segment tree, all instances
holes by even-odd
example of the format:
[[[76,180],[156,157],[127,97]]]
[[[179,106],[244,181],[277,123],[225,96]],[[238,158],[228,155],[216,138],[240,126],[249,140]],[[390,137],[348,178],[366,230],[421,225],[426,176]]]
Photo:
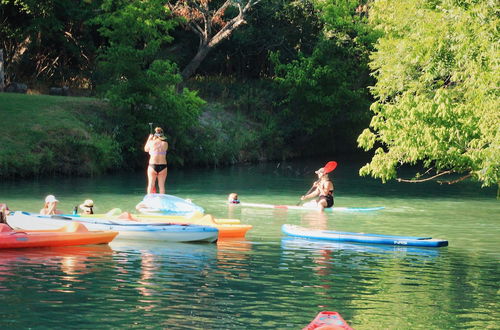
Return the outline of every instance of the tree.
[[[322,24],[322,31],[311,54],[299,53],[297,59],[285,64],[280,63],[276,54],[273,55],[276,66],[276,80],[283,88],[286,95],[282,103],[281,121],[286,123],[287,135],[295,141],[300,137],[299,149],[302,154],[331,152],[340,148],[348,149],[353,148],[356,137],[369,120],[369,106],[372,100],[367,87],[373,83],[369,74],[368,57],[377,36],[368,25],[366,15],[361,15],[358,9],[360,0],[338,0],[325,2],[313,0],[315,11]]]
[[[452,183],[471,177],[486,186],[500,183],[500,117],[499,90],[500,80],[497,30],[498,26],[497,1],[452,0],[377,0],[370,13],[372,22],[386,34],[379,41],[371,59],[371,67],[378,83],[371,89],[376,100],[370,108],[374,113],[369,129],[365,129],[358,139],[358,144],[366,150],[375,149],[375,153],[371,161],[360,169],[360,174],[380,178],[383,182],[397,177],[397,169],[401,164],[423,165],[425,174],[416,173],[411,182],[418,182],[453,173],[461,173],[460,177],[445,182]]]
[[[183,70],[181,74],[184,80],[193,75],[211,50],[224,40],[230,37],[233,32],[242,25],[246,23],[245,18],[248,13],[260,0],[246,0],[242,1],[234,0],[225,0],[220,7],[213,6],[216,1],[212,0],[177,0],[176,2],[168,4],[174,14],[180,17],[184,18],[186,26],[199,36],[199,42],[197,51],[192,59]],[[237,14],[231,17],[227,17],[227,12],[230,9],[237,9]]]
[[[4,50],[0,49],[0,92],[3,92],[5,86],[4,79],[4,64],[3,51]]]
[[[266,0],[249,12],[245,19],[247,23],[244,27],[234,31],[229,42],[220,43],[203,62],[203,66],[197,69],[197,74],[204,75],[219,75],[237,77],[245,79],[258,79],[270,77],[273,73],[273,68],[269,56],[269,52],[280,52],[280,59],[285,62],[297,57],[297,51],[310,55],[321,34],[323,24],[317,13],[316,9],[311,1],[300,1]],[[183,40],[189,40],[185,36]]]
[[[170,139],[171,147],[176,148],[176,137],[183,137],[188,129],[196,124],[203,101],[195,93],[185,89],[177,93],[176,87],[182,80],[175,63],[163,58],[162,47],[172,41],[170,31],[176,26],[176,22],[170,18],[169,9],[164,6],[163,0],[136,1],[120,0],[104,0],[101,13],[93,22],[99,26],[99,31],[106,40],[108,45],[102,49],[99,58],[98,75],[100,75],[99,90],[113,105],[122,110],[123,120],[118,124],[131,126],[117,128],[124,135],[119,137],[124,145],[139,147],[143,141],[137,141],[138,132],[143,132],[148,122],[154,122],[166,128],[166,134]]]
[[[64,0],[0,0],[0,16],[2,20],[0,27],[0,48],[4,48],[6,77],[7,81],[19,80],[40,81],[78,85],[89,85],[90,71],[93,64],[93,56],[95,49],[93,37],[95,31],[87,26],[86,21],[95,15],[95,10],[100,6],[100,0],[71,2]]]

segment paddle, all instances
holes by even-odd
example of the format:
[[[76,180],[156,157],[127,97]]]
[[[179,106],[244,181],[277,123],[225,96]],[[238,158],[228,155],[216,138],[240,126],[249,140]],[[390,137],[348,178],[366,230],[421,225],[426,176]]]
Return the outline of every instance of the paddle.
[[[329,161],[324,167],[324,172],[327,174],[331,172],[336,169],[337,165],[337,162],[333,161]]]
[[[337,162],[335,161],[331,161],[327,162],[323,168],[324,168],[324,173],[327,174],[333,171],[337,166]],[[304,196],[309,194],[310,193],[315,189],[316,189],[316,184],[318,184],[320,180],[318,180],[314,182],[312,187],[304,194]],[[302,200],[301,200],[295,205],[298,206],[302,203]]]
[[[313,186],[303,195],[305,196],[312,192],[317,187],[315,186],[318,182],[319,183],[320,180],[316,180],[318,181],[313,182]],[[300,200],[296,205],[297,206],[299,206],[303,201],[304,200]]]

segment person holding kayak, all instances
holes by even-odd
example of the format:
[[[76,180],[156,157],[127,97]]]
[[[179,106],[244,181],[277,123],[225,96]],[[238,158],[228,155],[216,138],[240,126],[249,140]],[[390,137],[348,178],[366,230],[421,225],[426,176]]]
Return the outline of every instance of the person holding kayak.
[[[147,194],[155,193],[156,180],[158,182],[159,190],[160,194],[165,194],[165,183],[167,176],[167,161],[166,157],[168,148],[168,143],[161,127],[155,127],[155,134],[150,134],[144,147],[144,151],[149,153],[150,156],[149,163],[147,170],[148,181]]]
[[[57,205],[58,201],[55,197],[54,195],[47,195],[45,199],[44,207],[41,209],[39,213],[43,215],[49,215],[62,214],[62,212],[58,210],[57,209]]]
[[[331,208],[334,204],[334,196],[333,198],[334,187],[333,183],[329,178],[328,174],[324,167],[319,169],[315,172],[318,176],[318,181],[315,182],[309,191],[313,190],[312,192],[302,196],[300,200],[304,200],[319,196],[319,198],[315,201],[310,202],[311,204],[314,203],[322,212],[324,208]]]

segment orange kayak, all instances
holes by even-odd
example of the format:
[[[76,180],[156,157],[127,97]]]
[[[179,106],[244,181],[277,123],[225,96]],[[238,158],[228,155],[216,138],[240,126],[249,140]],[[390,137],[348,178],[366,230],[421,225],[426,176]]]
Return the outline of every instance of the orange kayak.
[[[327,330],[354,330],[346,322],[341,316],[338,312],[330,311],[323,311],[317,314],[317,315],[311,323],[302,330],[322,329]]]
[[[179,224],[185,225],[190,224],[213,227],[218,229],[219,233],[218,238],[228,238],[245,237],[247,231],[253,227],[252,225],[239,223],[239,220],[233,219],[215,219],[212,215],[208,214],[203,215],[201,214],[188,218],[180,216],[154,216],[138,214],[131,214],[126,212],[118,216],[115,216],[111,219],[122,220],[130,220],[145,224],[158,224],[162,223]],[[76,220],[80,217],[88,219],[89,218],[100,218],[107,219],[106,215],[79,215],[78,217],[70,215],[64,215],[67,217],[71,217]]]
[[[90,231],[82,224],[78,222],[74,222],[56,230],[14,230],[5,224],[0,224],[0,248],[14,248],[45,247],[68,246],[76,245],[99,244],[106,244],[113,240],[119,233],[115,231]]]
[[[217,228],[219,231],[219,239],[224,238],[229,238],[244,237],[249,229],[250,230],[253,226],[248,224],[234,223],[218,223],[216,219],[211,215],[207,214],[202,217],[191,221],[182,220],[182,219],[175,220],[171,221],[178,224],[190,224],[203,225]],[[144,218],[140,220],[143,222],[154,221],[159,221],[148,218]]]
[[[212,215],[207,214],[202,217],[195,219],[174,219],[169,221],[170,223],[181,224],[191,224],[208,226],[213,227],[218,229],[219,233],[219,239],[224,238],[228,238],[245,237],[247,231],[251,229],[253,226],[248,224],[234,223],[218,223]],[[142,223],[158,223],[166,221],[160,218],[155,218],[141,217],[138,221]]]
[[[211,225],[219,230],[219,239],[224,238],[233,238],[240,237],[240,238],[245,236],[247,231],[251,229],[253,227],[252,225],[244,224],[214,224],[216,225]]]

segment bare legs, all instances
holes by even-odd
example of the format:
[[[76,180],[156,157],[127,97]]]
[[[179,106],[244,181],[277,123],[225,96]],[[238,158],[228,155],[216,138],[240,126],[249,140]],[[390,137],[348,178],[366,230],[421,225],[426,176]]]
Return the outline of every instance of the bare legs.
[[[154,193],[156,181],[158,180],[159,192],[161,194],[165,194],[165,183],[167,176],[167,168],[166,168],[158,173],[150,166],[148,166],[147,170],[148,180],[147,193],[149,194]]]
[[[324,208],[328,207],[327,206],[327,201],[325,199],[321,199],[318,203],[317,201],[317,205],[318,207],[320,212],[323,212]]]
[[[165,194],[165,184],[167,176],[167,168],[163,169],[165,170],[160,171],[157,175],[158,184],[159,188],[160,194]]]
[[[151,166],[148,166],[147,169],[148,182],[147,191],[148,194],[154,193],[154,189],[157,176],[157,174]]]
[[[320,212],[323,212],[324,208],[327,208],[327,201],[324,199],[320,199],[320,201],[313,200],[308,202],[303,205],[305,207],[313,208],[317,208]]]

